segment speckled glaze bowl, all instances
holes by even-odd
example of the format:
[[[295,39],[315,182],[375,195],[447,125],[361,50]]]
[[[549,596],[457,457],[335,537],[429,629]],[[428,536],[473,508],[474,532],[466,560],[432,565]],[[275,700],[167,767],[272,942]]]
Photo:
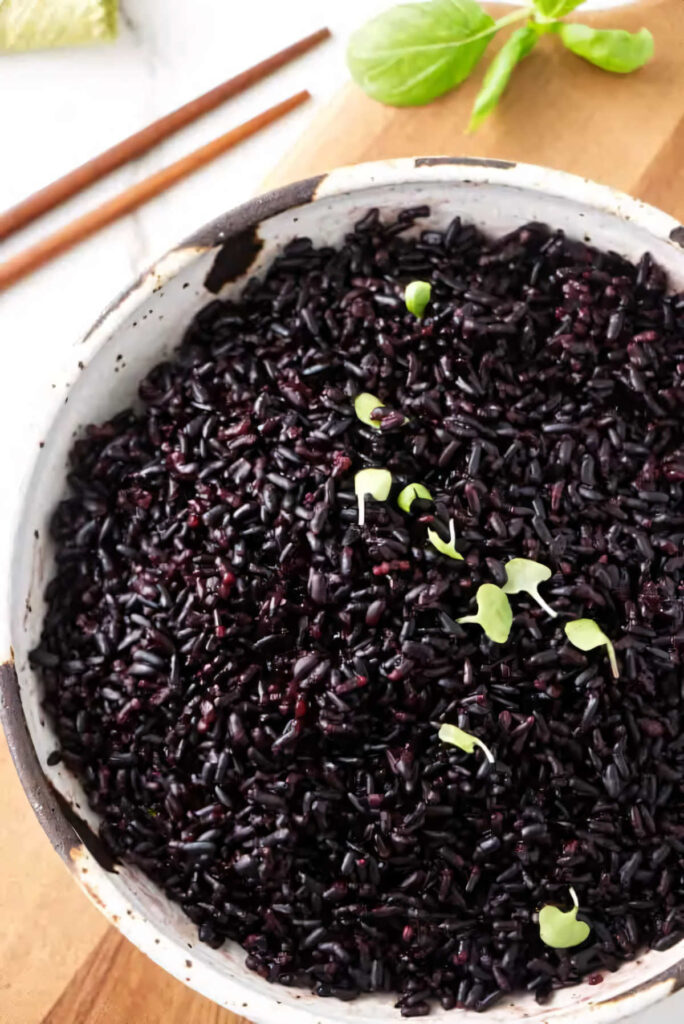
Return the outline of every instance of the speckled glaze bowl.
[[[0,712],[17,770],[36,813],[53,845],[87,895],[127,938],[166,970],[218,1004],[264,1024],[277,1012],[286,1024],[397,1022],[392,996],[366,996],[348,1004],[269,984],[245,968],[243,950],[231,943],[216,951],[198,942],[195,925],[134,866],[114,864],[97,837],[98,823],[77,780],[61,765],[50,767],[46,758],[57,745],[51,726],[42,713],[39,680],[28,664],[28,653],[39,638],[44,609],[43,590],[52,573],[53,552],[48,527],[52,511],[64,492],[67,455],[75,436],[87,424],[105,419],[133,401],[139,381],[153,365],[173,353],[191,316],[215,295],[234,296],[251,275],[262,273],[285,242],[296,234],[309,235],[316,244],[338,244],[351,224],[373,205],[389,216],[407,205],[429,204],[434,225],[444,225],[457,214],[496,235],[528,221],[543,221],[634,260],[646,249],[667,269],[675,286],[684,288],[684,228],[662,212],[580,178],[532,166],[472,158],[426,157],[343,168],[264,195],[218,218],[162,258],[107,309],[82,342],[78,361],[45,399],[52,414],[35,440],[35,461],[27,470],[20,500],[11,566],[4,572],[0,643]],[[487,1024],[569,1024],[581,1020],[607,1024],[650,1006],[684,984],[684,945],[683,941],[664,953],[648,952],[596,986],[582,985],[560,991],[548,1007],[539,1007],[531,996],[516,996],[488,1011]],[[431,1020],[455,1023],[464,1013],[435,1008]]]

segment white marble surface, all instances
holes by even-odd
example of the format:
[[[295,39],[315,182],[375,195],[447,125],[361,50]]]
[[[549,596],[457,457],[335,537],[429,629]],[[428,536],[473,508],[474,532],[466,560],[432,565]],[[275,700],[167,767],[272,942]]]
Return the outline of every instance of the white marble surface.
[[[308,87],[314,94],[313,102],[202,170],[180,185],[0,296],[0,481],[0,566],[6,571],[13,491],[36,442],[24,426],[49,389],[51,379],[73,354],[79,339],[106,304],[153,259],[198,226],[258,191],[260,181],[299,135],[315,110],[345,79],[344,44],[349,32],[367,17],[386,6],[389,0],[346,0],[342,3],[312,0],[123,0],[122,36],[113,46],[0,57],[2,152],[0,163],[0,207],[7,207],[167,111],[294,40],[328,23],[335,39],[188,128],[134,164],[128,166],[0,246],[0,260],[152,172],[300,88]],[[639,1024],[666,1024],[684,1011],[684,993],[633,1020]]]
[[[343,40],[370,9],[382,7],[382,0],[328,4],[307,0],[251,0],[247,3],[211,0],[125,0],[120,39],[111,46],[0,56],[2,155],[0,162],[0,207],[5,208],[159,116],[327,22],[336,38],[187,128],[151,152],[0,245],[0,261],[144,177],[299,89],[309,87],[315,100],[214,162],[132,215],[105,230],[0,296],[0,326],[3,350],[0,399],[0,564],[6,564],[8,520],[11,516],[12,486],[34,445],[21,428],[33,404],[42,400],[53,377],[103,307],[155,258],[198,226],[258,191],[260,181],[302,131],[316,106],[344,80]]]

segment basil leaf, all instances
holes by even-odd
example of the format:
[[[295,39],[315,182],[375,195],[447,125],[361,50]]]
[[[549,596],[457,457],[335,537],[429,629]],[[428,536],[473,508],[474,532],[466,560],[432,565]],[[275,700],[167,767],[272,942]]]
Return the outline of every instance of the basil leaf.
[[[653,35],[645,28],[636,33],[630,33],[624,30],[600,30],[579,24],[564,24],[559,27],[559,34],[565,46],[572,52],[593,64],[605,70],[616,73],[629,73],[643,66],[652,58],[654,50]]]
[[[389,10],[368,22],[352,35],[347,52],[347,63],[353,79],[369,96],[386,104],[397,106],[408,106],[425,104],[453,88],[468,77],[496,31],[494,20],[473,0],[428,0],[428,2],[403,4]]]
[[[562,18],[571,12],[584,2],[584,0],[534,0],[534,6],[539,13],[545,18],[552,19]]]
[[[494,58],[485,75],[482,86],[476,98],[468,129],[470,131],[475,131],[496,106],[507,86],[514,68],[533,48],[539,37],[534,27],[526,25],[513,32]]]

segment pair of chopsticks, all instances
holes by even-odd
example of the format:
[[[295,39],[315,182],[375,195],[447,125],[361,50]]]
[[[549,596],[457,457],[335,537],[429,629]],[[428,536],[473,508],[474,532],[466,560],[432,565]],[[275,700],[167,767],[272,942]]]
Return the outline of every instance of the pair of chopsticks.
[[[323,28],[273,55],[156,121],[79,167],[0,215],[0,241],[129,161],[137,158],[171,135],[330,37],[329,29]],[[0,265],[0,292],[55,257],[65,252],[100,229],[134,210],[218,156],[294,109],[311,97],[305,89],[293,95],[126,190]]]

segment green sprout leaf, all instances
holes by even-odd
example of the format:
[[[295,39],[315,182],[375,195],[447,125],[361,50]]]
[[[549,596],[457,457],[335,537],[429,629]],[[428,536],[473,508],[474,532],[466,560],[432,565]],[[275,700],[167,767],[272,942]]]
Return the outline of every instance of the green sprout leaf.
[[[405,301],[408,311],[415,315],[419,320],[422,316],[431,298],[431,286],[429,282],[417,280],[409,283],[405,290]]]
[[[565,949],[574,947],[579,945],[587,939],[591,931],[590,926],[585,922],[577,920],[579,904],[575,890],[570,887],[570,892],[574,906],[570,911],[564,912],[554,905],[546,905],[539,911],[539,919],[540,937],[545,944],[555,949]]]
[[[408,106],[425,104],[455,87],[469,76],[496,30],[494,20],[473,0],[428,0],[428,2],[401,4],[382,13],[368,22],[352,35],[347,52],[347,63],[353,80],[372,98],[389,105]]]
[[[377,397],[369,393],[361,393],[356,398],[354,402],[355,413],[359,420],[365,424],[379,430],[380,428],[380,421],[372,418],[371,414],[376,408],[385,408],[385,403],[381,402]]]
[[[545,19],[554,20],[564,17],[582,4],[585,0],[534,0],[534,6],[537,12]]]
[[[552,575],[551,569],[541,563],[525,558],[515,558],[506,563],[505,568],[507,580],[502,589],[505,594],[516,594],[523,592],[528,594],[552,617],[556,617],[557,613],[541,596],[538,591],[539,584],[549,580]]]
[[[460,618],[456,621],[460,623],[478,623],[489,638],[496,643],[504,643],[508,640],[513,618],[511,607],[507,597],[503,590],[494,584],[484,584],[479,587],[476,595],[477,609],[477,614]]]
[[[494,763],[495,759],[488,747],[477,737],[451,724],[444,723],[440,726],[439,733],[439,739],[444,742],[454,745],[461,749],[467,753],[473,753],[476,746],[481,748],[490,762]]]
[[[591,63],[609,72],[627,74],[640,68],[652,58],[654,51],[654,42],[652,34],[645,28],[636,33],[630,33],[624,30],[595,29],[581,24],[562,24],[559,28],[560,38],[567,49]]]
[[[463,556],[455,549],[455,529],[453,519],[450,522],[450,540],[447,542],[443,540],[435,530],[428,528],[427,533],[428,539],[437,550],[442,554],[456,560],[463,560]]]
[[[389,470],[378,468],[367,468],[356,473],[354,480],[356,494],[358,499],[359,517],[358,522],[361,527],[365,522],[365,498],[368,494],[378,501],[387,501],[392,485],[392,476]]]
[[[414,500],[417,498],[427,500],[432,500],[432,496],[427,488],[423,485],[419,483],[411,483],[402,489],[397,498],[397,504],[404,512],[409,513]]]
[[[565,623],[564,629],[567,637],[573,645],[586,652],[601,646],[606,646],[613,675],[616,679],[620,676],[614,647],[612,643],[596,622],[590,619],[584,618]]]
[[[540,37],[538,32],[532,25],[525,25],[514,31],[496,55],[487,70],[480,90],[477,95],[468,128],[471,132],[476,130],[497,105],[507,86],[515,66],[529,54]]]

